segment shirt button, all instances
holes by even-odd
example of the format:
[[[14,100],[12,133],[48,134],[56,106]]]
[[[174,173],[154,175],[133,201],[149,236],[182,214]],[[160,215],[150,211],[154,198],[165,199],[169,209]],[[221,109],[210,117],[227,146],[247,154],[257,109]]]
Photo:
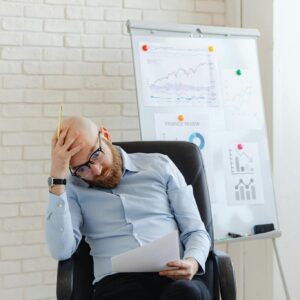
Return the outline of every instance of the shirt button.
[[[62,227],[60,227],[60,231],[63,232],[64,230],[64,228]]]
[[[130,219],[127,220],[128,223],[132,223],[132,220]]]
[[[136,233],[133,235],[137,238],[138,237],[138,233]]]
[[[62,209],[63,205],[62,203],[58,203],[57,205],[60,209],[61,207]]]

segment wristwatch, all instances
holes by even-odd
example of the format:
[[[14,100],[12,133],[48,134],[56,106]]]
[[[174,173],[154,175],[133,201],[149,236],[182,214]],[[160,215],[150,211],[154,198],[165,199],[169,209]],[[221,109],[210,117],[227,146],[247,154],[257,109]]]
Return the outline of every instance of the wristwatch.
[[[60,179],[52,177],[49,177],[48,180],[48,185],[49,187],[53,187],[55,185],[66,185],[66,179]]]

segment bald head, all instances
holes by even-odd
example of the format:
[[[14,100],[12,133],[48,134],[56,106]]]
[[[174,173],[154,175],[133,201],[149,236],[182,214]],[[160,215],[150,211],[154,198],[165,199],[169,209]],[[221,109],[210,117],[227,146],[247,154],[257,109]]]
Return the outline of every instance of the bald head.
[[[93,136],[97,135],[98,129],[96,124],[90,120],[86,118],[79,116],[72,116],[63,120],[62,124],[62,128],[64,129],[68,129],[68,134],[72,135],[75,134],[83,135],[88,137],[89,136]]]

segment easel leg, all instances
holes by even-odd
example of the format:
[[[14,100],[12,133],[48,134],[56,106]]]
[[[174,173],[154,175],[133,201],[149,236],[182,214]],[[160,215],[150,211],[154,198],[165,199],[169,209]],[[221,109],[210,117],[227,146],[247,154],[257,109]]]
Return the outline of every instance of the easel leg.
[[[283,270],[277,247],[275,238],[272,239],[272,240],[275,253],[279,270],[280,274],[284,289],[286,297],[287,300],[290,300],[290,298],[287,286],[285,279]]]

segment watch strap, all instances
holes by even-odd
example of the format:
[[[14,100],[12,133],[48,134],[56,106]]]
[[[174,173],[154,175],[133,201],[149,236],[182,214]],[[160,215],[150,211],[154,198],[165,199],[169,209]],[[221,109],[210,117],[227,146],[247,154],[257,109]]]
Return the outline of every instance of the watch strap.
[[[63,179],[53,178],[52,183],[54,185],[66,185],[66,179]]]
[[[48,186],[51,187],[55,185],[66,185],[66,179],[55,178],[53,177],[49,177],[48,180]]]

